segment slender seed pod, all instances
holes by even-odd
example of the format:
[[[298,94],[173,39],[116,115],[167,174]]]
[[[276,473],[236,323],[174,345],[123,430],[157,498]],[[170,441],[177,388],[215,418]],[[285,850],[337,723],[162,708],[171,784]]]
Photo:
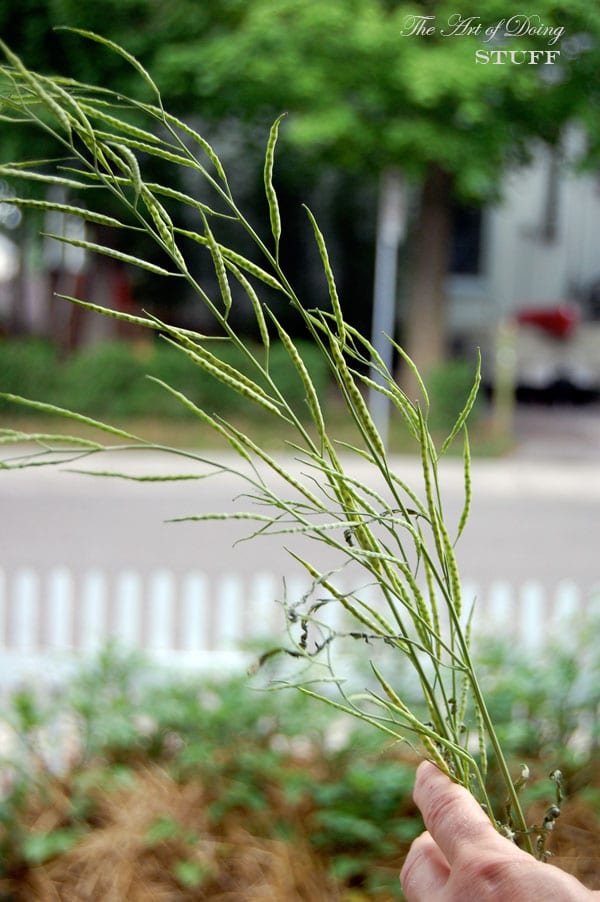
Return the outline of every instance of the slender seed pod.
[[[478,350],[478,357],[477,368],[474,382],[464,407],[458,417],[454,426],[442,446],[440,454],[443,455],[450,445],[457,434],[464,425],[476,401],[481,380],[481,354]]]
[[[208,246],[213,262],[213,264],[225,310],[226,318],[232,305],[232,297],[225,266],[222,254],[219,246],[209,226],[207,217],[203,211],[201,211]]]
[[[184,394],[175,389],[167,383],[157,377],[149,376],[149,380],[159,385],[176,398],[182,405],[188,409],[203,422],[210,426],[213,430],[225,438],[236,452],[246,461],[251,462],[251,458],[242,444],[233,436],[229,432],[224,426],[202,409],[195,404]]]
[[[43,86],[43,79],[29,71],[18,56],[10,50],[4,41],[0,40],[0,48],[10,63],[36,96],[42,101],[59,121],[67,133],[71,136],[71,123],[70,118],[63,108],[46,90]]]
[[[275,242],[275,256],[278,260],[279,252],[279,244],[281,233],[281,221],[279,207],[276,193],[273,184],[273,173],[275,149],[278,136],[279,124],[286,114],[282,114],[276,119],[271,128],[267,144],[264,169],[264,183],[265,191],[268,203],[271,227],[272,234]]]
[[[438,532],[442,539],[445,554],[444,559],[450,584],[452,601],[455,609],[457,618],[460,618],[462,611],[462,590],[459,572],[454,549],[447,530],[441,517],[437,513]]]
[[[97,140],[95,131],[83,107],[74,96],[62,87],[56,79],[52,80],[44,79],[47,84],[51,84],[52,90],[64,105],[63,108],[67,113],[67,105],[73,112],[67,114],[73,128],[82,138],[87,146],[95,147]]]
[[[336,338],[331,336],[330,347],[337,372],[343,383],[355,413],[358,423],[374,454],[382,460],[385,460],[385,448],[380,435],[371,417],[364,399],[353,378],[344,359],[343,355]]]
[[[2,202],[16,206],[20,208],[29,208],[41,210],[56,211],[71,216],[75,216],[85,220],[85,221],[111,227],[119,228],[125,227],[123,223],[113,217],[70,204],[63,204],[55,202],[44,201],[27,198],[23,198],[3,196]]]
[[[231,261],[244,270],[257,278],[265,284],[274,289],[289,294],[278,280],[256,264],[238,253],[219,244],[219,248],[222,254],[226,259]],[[206,243],[205,238],[202,243]]]
[[[174,152],[165,149],[164,146],[160,146],[147,142],[125,137],[126,136],[120,135],[120,142],[135,150],[139,150],[141,153],[156,157],[175,164],[193,169],[198,168],[190,158]]]
[[[234,275],[244,290],[252,305],[262,342],[264,347],[268,351],[270,347],[270,338],[261,302],[254,288],[250,282],[233,262],[225,258],[224,262],[226,266]]]
[[[323,439],[326,433],[324,420],[316,391],[305,364],[291,338],[272,313],[271,317],[275,324],[281,341],[289,355],[301,379],[307,395],[307,400],[313,421],[315,423],[320,438]]]
[[[198,144],[211,161],[219,178],[226,184],[227,178],[221,162],[219,158],[208,141],[201,136],[198,132],[181,120],[170,114],[166,113],[164,115],[165,121],[179,129],[191,138],[194,142]]]
[[[487,775],[488,767],[486,733],[481,710],[479,706],[475,706],[478,734],[478,745],[480,761],[480,769],[484,780]]]
[[[431,465],[429,457],[429,437],[422,412],[419,410],[419,441],[422,469],[424,480],[427,509],[429,514],[429,520],[434,537],[436,548],[440,561],[442,561],[444,556],[443,549],[443,543],[440,534],[438,513],[434,501],[433,488],[430,469]]]
[[[400,698],[391,685],[377,668],[372,661],[371,666],[377,680],[380,684],[386,695],[389,699],[399,710],[409,723],[416,724],[417,720],[412,712]]]
[[[429,561],[426,556],[424,559],[424,567],[429,597],[429,601],[433,624],[432,629],[436,637],[436,654],[439,659],[441,656],[441,647],[439,638],[441,635],[441,627],[439,615],[439,610],[436,595],[433,574]]]
[[[350,490],[342,475],[333,474],[333,486],[341,505],[345,516],[352,522],[359,521],[359,525],[353,525],[353,534],[356,538],[358,544],[364,551],[373,552],[378,552],[378,546],[371,532],[362,520],[362,516],[359,510],[360,505],[356,495]],[[373,561],[375,569],[380,569],[381,565],[379,560]]]
[[[112,146],[119,152],[116,156],[116,161],[125,174],[130,176],[134,190],[136,202],[142,192],[143,184],[138,160],[132,150],[124,144],[119,143]]]
[[[469,517],[472,497],[471,462],[470,449],[467,429],[465,425],[464,434],[464,445],[463,449],[464,471],[464,479],[465,497],[464,504],[457,530],[456,541],[458,540],[462,533]]]
[[[428,411],[430,404],[429,396],[427,390],[417,366],[401,345],[400,345],[391,338],[388,338],[390,342],[406,364],[413,375],[421,393],[425,407]]]
[[[181,329],[166,324],[156,320],[157,326],[167,332],[172,337],[165,337],[165,340],[177,347],[187,350],[194,360],[200,364],[200,359],[217,369],[232,380],[242,383],[253,392],[274,403],[274,399],[257,383],[252,380],[241,371],[230,365],[197,342],[202,339],[202,335],[192,335]]]
[[[167,338],[167,342],[179,347],[181,351],[208,373],[229,387],[238,394],[258,404],[266,410],[280,417],[282,412],[268,397],[262,388],[228,365],[223,365],[219,359],[205,351],[201,353]]]
[[[171,219],[168,213],[164,207],[153,195],[144,184],[142,185],[141,192],[146,206],[150,214],[158,232],[159,236],[170,255],[183,273],[187,272],[187,265],[175,242],[173,224]]]
[[[98,97],[91,101],[79,101],[78,107],[87,117],[91,116],[94,120],[98,120],[111,127],[120,133],[124,132],[131,138],[156,144],[160,143],[160,138],[151,132],[133,125],[132,123],[127,123],[115,116],[110,115],[103,103]],[[71,97],[64,91],[66,96]]]
[[[290,472],[250,438],[232,425],[228,423],[228,428],[243,444],[248,449],[264,462],[278,475],[286,482],[294,488],[312,505],[316,511],[323,512],[327,512],[321,500],[295,477]]]
[[[346,325],[344,321],[334,276],[330,263],[327,249],[325,241],[314,216],[309,208],[305,205],[306,210],[312,225],[327,281],[331,303],[337,327],[339,339],[343,346],[346,341]]]
[[[159,195],[171,198],[200,211],[204,211],[207,215],[224,218],[230,218],[219,213],[208,205],[201,202],[183,192],[162,184],[153,182],[146,182],[146,187],[155,195]],[[177,227],[176,231],[193,239],[206,246],[206,239],[195,232]]]
[[[67,244],[107,256],[149,271],[159,275],[170,276],[179,275],[179,273],[172,272],[139,257],[124,253],[106,245],[102,245],[84,240],[67,237],[53,233],[43,233],[45,237],[49,237]]]
[[[314,579],[342,605],[353,616],[373,633],[385,637],[393,633],[392,627],[377,611],[361,601],[360,605],[367,610],[370,616],[364,614],[342,593],[312,565],[306,560],[291,552],[292,557],[300,563]]]
[[[406,579],[416,604],[416,609],[420,619],[417,623],[424,630],[424,634],[427,638],[427,644],[430,644],[430,639],[433,625],[430,611],[426,603],[422,592],[409,566],[401,562],[398,562],[398,568]]]
[[[160,99],[160,94],[159,89],[147,70],[143,66],[138,59],[115,42],[90,30],[82,29],[70,26],[59,26],[59,30],[64,30],[81,36],[89,40],[102,44],[127,61],[150,87],[155,95]]]
[[[428,754],[431,761],[436,764],[437,767],[445,773],[449,774],[448,769],[448,765],[443,755],[435,742],[430,739],[427,735],[422,735],[421,738],[422,743]]]

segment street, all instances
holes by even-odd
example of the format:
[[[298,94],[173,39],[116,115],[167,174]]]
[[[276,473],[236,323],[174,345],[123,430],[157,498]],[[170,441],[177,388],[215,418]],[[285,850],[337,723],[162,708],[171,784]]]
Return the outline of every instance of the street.
[[[40,673],[40,655],[54,650],[62,661],[67,650],[93,651],[110,636],[192,666],[237,667],[239,641],[282,635],[283,619],[277,600],[298,601],[310,582],[285,547],[303,556],[323,572],[339,570],[344,554],[296,535],[263,536],[242,542],[257,526],[250,521],[167,522],[174,518],[245,510],[266,513],[243,494],[249,487],[229,471],[206,479],[143,482],[72,473],[65,467],[36,467],[14,471],[0,470],[0,683],[25,672]],[[517,410],[515,450],[507,457],[473,461],[471,514],[456,548],[466,606],[476,599],[475,628],[527,644],[531,650],[541,646],[544,634],[562,629],[563,618],[577,616],[588,604],[600,605],[598,541],[600,510],[600,418],[591,411]],[[122,471],[144,477],[209,473],[207,465],[145,451],[85,458],[79,468]],[[460,517],[464,495],[462,461],[450,457],[441,461],[440,474],[444,517],[453,536]],[[394,472],[422,497],[423,487],[420,463],[415,457],[393,457]],[[377,489],[369,464],[346,457],[355,478]],[[340,584],[365,596],[364,575],[344,569]],[[305,482],[307,466],[287,457],[284,464]],[[219,455],[219,462],[231,468],[238,464],[233,455]],[[4,459],[18,452],[4,448]]]
[[[14,472],[0,472],[0,530],[1,566],[7,573],[23,566],[42,570],[61,564],[75,572],[98,566],[111,573],[126,568],[143,571],[159,567],[181,573],[195,569],[211,575],[232,571],[244,574],[265,570],[283,575],[295,569],[283,546],[300,547],[297,536],[259,537],[249,542],[234,543],[252,531],[251,522],[164,522],[174,517],[252,508],[250,502],[236,497],[245,487],[230,475],[197,481],[143,483],[62,472],[55,468],[36,468]],[[516,585],[533,578],[551,589],[559,580],[572,579],[586,592],[599,581],[598,532],[600,509],[600,468],[594,460],[540,460],[518,456],[497,460],[480,460],[473,463],[473,502],[468,524],[457,547],[462,578],[484,586],[502,579]],[[457,523],[462,505],[462,473],[460,461],[449,459],[442,464],[443,495],[448,522]],[[180,459],[161,460],[137,454],[114,461],[116,467],[149,474],[156,471],[189,472],[190,466]],[[415,458],[395,458],[394,468],[410,484],[421,490],[420,468]],[[335,566],[326,548],[311,544],[312,561],[321,566]],[[367,470],[359,463],[357,473],[368,480]]]

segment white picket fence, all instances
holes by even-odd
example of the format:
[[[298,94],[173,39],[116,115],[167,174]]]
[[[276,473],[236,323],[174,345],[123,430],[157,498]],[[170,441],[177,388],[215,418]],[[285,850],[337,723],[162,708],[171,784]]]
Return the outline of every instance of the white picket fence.
[[[276,603],[284,593],[282,576],[262,571],[246,577],[231,572],[214,579],[199,571],[178,575],[162,568],[145,574],[128,571],[111,574],[94,569],[77,574],[58,566],[42,574],[26,567],[9,573],[0,570],[0,681],[22,669],[38,669],[45,662],[90,654],[114,638],[122,645],[142,649],[172,663],[202,668],[240,666],[249,656],[241,650],[253,640],[281,637],[284,624],[283,608]],[[507,636],[531,649],[539,648],[548,636],[591,608],[600,609],[600,592],[583,593],[574,582],[564,581],[550,591],[537,581],[531,580],[518,587],[498,581],[483,589],[473,584],[464,584],[464,599],[477,598],[474,629],[481,633]],[[284,581],[287,602],[299,600],[310,586],[300,579],[292,577]],[[339,626],[340,605],[332,605],[325,615],[332,626]]]

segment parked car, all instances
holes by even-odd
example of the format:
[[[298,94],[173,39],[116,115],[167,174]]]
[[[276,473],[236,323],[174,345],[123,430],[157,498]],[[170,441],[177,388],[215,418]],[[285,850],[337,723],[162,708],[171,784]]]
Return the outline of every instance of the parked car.
[[[594,399],[600,395],[600,318],[594,319],[589,317],[581,304],[563,303],[556,306],[547,308],[525,308],[519,311],[515,317],[516,327],[514,334],[514,376],[517,396],[524,400],[535,398],[552,401],[584,401]]]

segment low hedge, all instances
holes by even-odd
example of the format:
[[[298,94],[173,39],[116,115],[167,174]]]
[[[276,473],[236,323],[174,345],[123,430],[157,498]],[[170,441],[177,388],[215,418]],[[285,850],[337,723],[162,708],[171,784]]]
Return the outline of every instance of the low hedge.
[[[145,377],[152,376],[165,382],[211,413],[215,412],[226,416],[240,411],[244,401],[219,380],[209,375],[181,352],[158,339],[140,344],[123,341],[111,341],[88,346],[63,359],[51,344],[38,340],[4,340],[0,347],[0,390],[75,410],[94,417],[190,417],[190,411],[169,393]],[[299,415],[307,411],[304,388],[291,360],[282,345],[274,344],[269,354],[269,370],[280,389],[284,391]],[[297,343],[320,397],[326,392],[329,377],[326,365],[319,352],[309,341]],[[212,342],[209,349],[222,360],[256,379],[247,359],[241,351],[225,343]],[[250,349],[260,359],[264,352],[257,346]],[[0,402],[2,412],[8,412],[7,402]],[[11,413],[20,410],[10,405]]]

